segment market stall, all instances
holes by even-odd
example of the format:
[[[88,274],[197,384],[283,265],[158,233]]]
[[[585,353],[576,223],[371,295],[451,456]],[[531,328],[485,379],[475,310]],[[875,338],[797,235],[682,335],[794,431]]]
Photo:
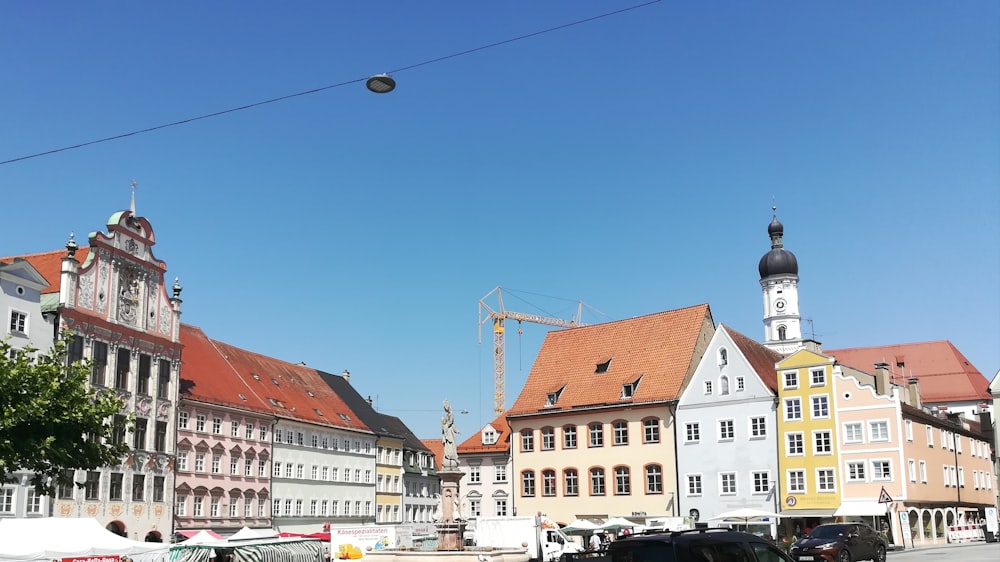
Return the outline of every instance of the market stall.
[[[123,562],[126,558],[139,562],[158,562],[167,560],[169,544],[138,542],[118,535],[106,529],[94,518],[47,518],[0,519],[0,562],[59,561],[69,562],[77,558],[99,558],[101,562]]]

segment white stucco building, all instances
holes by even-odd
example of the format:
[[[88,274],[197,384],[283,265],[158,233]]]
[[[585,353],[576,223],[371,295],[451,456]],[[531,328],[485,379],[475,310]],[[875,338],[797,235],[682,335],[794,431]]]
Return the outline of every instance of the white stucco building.
[[[776,417],[775,408],[776,382],[775,362],[782,356],[723,325],[719,325],[689,383],[680,397],[676,411],[678,475],[680,487],[679,514],[704,521],[720,513],[740,508],[752,508],[776,513],[775,481],[778,473]],[[777,531],[771,523],[771,534]]]

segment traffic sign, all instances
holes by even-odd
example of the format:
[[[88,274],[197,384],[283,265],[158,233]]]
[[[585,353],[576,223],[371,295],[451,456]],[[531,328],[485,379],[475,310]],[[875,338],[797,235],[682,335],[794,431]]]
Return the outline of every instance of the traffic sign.
[[[883,486],[881,492],[878,499],[878,503],[892,503],[893,500]]]

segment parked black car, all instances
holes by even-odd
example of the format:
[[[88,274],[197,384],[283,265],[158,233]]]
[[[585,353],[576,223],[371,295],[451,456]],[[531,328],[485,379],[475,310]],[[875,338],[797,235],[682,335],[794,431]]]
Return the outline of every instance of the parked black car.
[[[587,553],[563,555],[560,562],[791,562],[790,558],[770,541],[753,534],[715,528],[633,535],[611,542],[604,553]]]
[[[860,523],[840,523],[838,524],[826,524],[817,526],[807,536],[793,542],[788,552],[796,562],[852,562],[856,560],[871,560],[875,562],[885,562],[886,554],[886,542],[871,526]]]

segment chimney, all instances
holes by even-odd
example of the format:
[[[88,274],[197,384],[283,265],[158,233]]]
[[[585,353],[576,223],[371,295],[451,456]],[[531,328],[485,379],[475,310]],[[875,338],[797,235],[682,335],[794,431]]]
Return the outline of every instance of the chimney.
[[[888,364],[884,362],[874,363],[876,373],[875,376],[875,389],[877,394],[884,396],[889,393],[889,377]]]
[[[981,409],[978,414],[980,426],[980,430],[983,435],[984,439],[992,444],[995,442],[995,431],[992,418],[990,411],[981,406],[988,406],[980,403]],[[993,457],[996,458],[996,451],[994,451]]]
[[[371,396],[372,395],[368,395],[367,400],[368,405],[371,407],[373,406],[373,400]]]
[[[919,409],[921,408],[921,399],[918,384],[918,379],[915,377],[911,377],[907,379],[908,387],[907,386],[908,395],[908,404]]]
[[[349,371],[345,369],[342,374],[342,376],[349,384],[350,380],[350,373]]]

